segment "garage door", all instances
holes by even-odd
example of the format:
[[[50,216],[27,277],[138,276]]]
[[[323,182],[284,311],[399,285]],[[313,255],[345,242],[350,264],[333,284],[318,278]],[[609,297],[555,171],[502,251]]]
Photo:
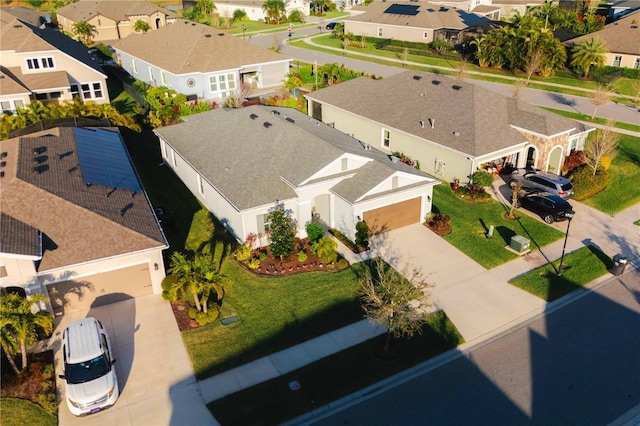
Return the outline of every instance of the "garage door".
[[[363,216],[368,225],[372,234],[388,231],[412,224],[420,222],[421,198],[419,197],[413,199],[401,202],[380,208],[365,212]]]
[[[47,288],[55,316],[59,316],[80,310],[87,310],[93,307],[116,302],[152,293],[152,284],[148,264],[142,264],[117,270],[48,285]]]

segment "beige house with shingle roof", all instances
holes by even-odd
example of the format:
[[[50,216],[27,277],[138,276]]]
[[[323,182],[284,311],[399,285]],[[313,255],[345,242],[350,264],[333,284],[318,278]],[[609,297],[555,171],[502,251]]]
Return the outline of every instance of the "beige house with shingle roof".
[[[350,16],[344,20],[345,32],[361,36],[429,43],[438,40],[443,40],[453,44],[459,44],[464,40],[461,33],[469,31],[475,33],[475,29],[490,24],[491,20],[483,16],[446,6],[438,6],[426,1],[405,1],[386,2],[375,1],[366,6],[359,6],[353,10],[365,13]]]
[[[106,84],[106,75],[84,45],[49,27],[37,27],[15,18],[13,15],[1,12],[0,17],[0,91],[1,113],[13,112],[18,108],[23,108],[30,104],[32,100],[39,100],[45,103],[60,103],[78,96],[85,101],[94,101],[98,103],[109,103],[109,97]]]
[[[577,44],[593,38],[598,38],[605,42],[608,52],[604,55],[606,56],[605,65],[617,67],[622,67],[640,69],[640,10],[628,14],[616,21],[605,26],[602,30],[575,38],[567,41],[564,44],[570,49]]]
[[[56,12],[59,25],[67,34],[73,34],[73,25],[80,21],[85,21],[94,26],[96,30],[93,40],[97,42],[114,41],[125,37],[134,32],[135,21],[141,20],[147,23],[152,31],[177,21],[180,17],[175,13],[143,0],[105,0],[101,1],[87,0],[81,0],[61,8]]]
[[[154,86],[164,86],[201,100],[214,100],[219,101],[239,91],[244,86],[250,89],[250,95],[265,92],[282,86],[289,70],[290,58],[205,25],[187,21],[182,21],[145,34],[132,34],[114,44],[118,63],[135,78]]]
[[[529,166],[558,173],[566,155],[575,149],[582,149],[588,133],[593,130],[576,121],[570,120],[524,102],[498,94],[475,84],[444,76],[414,71],[405,72],[379,80],[360,78],[307,94],[309,115],[363,142],[388,153],[401,152],[419,162],[421,170],[442,180],[451,181],[455,178],[463,180],[479,169],[503,167],[507,162],[519,167]]]
[[[42,293],[49,296],[55,314],[88,308],[95,303],[160,292],[164,271],[162,252],[168,245],[145,192],[131,163],[117,128],[55,128],[0,142],[2,165],[0,172],[0,218],[0,287],[23,287],[27,294]]]
[[[184,123],[156,129],[165,164],[172,169],[190,190],[224,225],[240,241],[244,241],[249,233],[263,234],[270,228],[266,216],[276,203],[283,204],[297,224],[298,237],[306,237],[305,226],[314,216],[354,240],[356,222],[363,218],[374,233],[420,222],[431,209],[432,190],[439,182],[416,169],[325,124],[319,122],[294,109],[264,106],[251,106],[237,109],[219,108],[184,118]],[[260,244],[267,243],[266,237]]]

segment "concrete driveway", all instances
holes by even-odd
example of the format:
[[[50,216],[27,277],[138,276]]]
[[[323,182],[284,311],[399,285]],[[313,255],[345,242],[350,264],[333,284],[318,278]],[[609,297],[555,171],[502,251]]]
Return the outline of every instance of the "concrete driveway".
[[[50,345],[55,354],[56,375],[61,374],[61,336],[66,325],[75,320],[91,316],[100,320],[109,333],[120,388],[120,398],[114,406],[102,412],[82,418],[73,416],[66,406],[63,380],[57,379],[59,396],[59,425],[99,425],[158,425],[183,424],[216,425],[216,421],[207,409],[198,388],[192,368],[169,304],[157,295],[148,295],[72,313],[59,318]]]

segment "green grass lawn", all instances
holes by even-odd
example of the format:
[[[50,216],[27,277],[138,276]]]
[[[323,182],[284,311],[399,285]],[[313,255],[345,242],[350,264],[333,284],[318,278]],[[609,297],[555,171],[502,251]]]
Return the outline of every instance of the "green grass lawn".
[[[422,333],[409,340],[396,340],[394,344],[399,356],[391,360],[383,360],[374,355],[374,344],[380,341],[384,336],[347,349],[282,376],[257,385],[208,404],[208,407],[218,421],[225,425],[253,425],[278,424],[320,407],[373,384],[447,351],[463,343],[463,339],[443,312],[430,315]],[[302,386],[296,391],[290,390],[289,383],[295,380]]]
[[[513,285],[547,301],[553,301],[575,290],[607,273],[612,264],[612,259],[593,246],[587,246],[565,255],[563,264],[570,268],[564,271],[560,277],[556,272],[559,267],[560,259],[554,262],[555,268],[550,265],[546,265],[535,269],[528,273],[508,281]]]
[[[621,135],[618,155],[615,157],[609,170],[609,182],[607,186],[604,190],[592,197],[583,201],[585,204],[612,215],[632,206],[640,201],[640,138],[625,135]]]
[[[0,398],[0,418],[3,426],[22,426],[26,425],[41,426],[54,426],[58,424],[56,416],[48,413],[41,407],[37,404],[24,399],[12,398]]]
[[[508,220],[503,218],[503,214],[508,212],[509,207],[495,201],[478,204],[472,204],[458,198],[447,185],[439,185],[434,188],[434,209],[452,216],[452,233],[443,237],[448,242],[463,252],[484,267],[489,269],[519,257],[514,253],[503,248],[509,244],[513,235],[522,235],[531,240],[531,249],[536,250],[553,242],[563,237],[563,233],[521,212],[519,220]],[[493,238],[489,239],[484,236],[492,224],[495,228]]]
[[[600,118],[596,117],[593,121],[590,116],[585,114],[557,109],[548,107],[540,107],[548,111],[555,113],[564,117],[582,121],[591,122],[596,124],[607,125],[608,120],[604,118]],[[640,132],[640,125],[630,123],[616,122],[614,127],[631,131]]]

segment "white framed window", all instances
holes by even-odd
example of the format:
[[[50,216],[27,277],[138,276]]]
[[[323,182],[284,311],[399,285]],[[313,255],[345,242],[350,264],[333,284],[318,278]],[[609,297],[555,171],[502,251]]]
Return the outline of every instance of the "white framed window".
[[[42,57],[38,58],[30,58],[26,59],[27,68],[30,70],[46,69],[50,69],[55,68],[54,63],[53,57]]]
[[[378,37],[382,37],[383,35],[383,29],[382,27],[378,27],[377,29],[377,33]]]
[[[620,55],[615,55],[614,57],[613,66],[616,67],[620,67],[622,59],[622,56]]]
[[[132,59],[131,65],[132,67],[133,72],[137,74],[138,73],[137,66],[135,60],[136,59]]]
[[[0,113],[13,113],[19,108],[23,108],[25,107],[24,103],[22,99],[13,99],[15,100],[10,100],[2,101],[0,104],[0,109],[1,107]]]
[[[161,79],[162,85],[167,86],[167,84],[166,73],[163,71],[161,71]]]
[[[435,161],[436,163],[435,171],[437,175],[444,175],[444,174],[446,171],[446,163],[442,161],[440,161],[436,159]]]
[[[429,33],[425,31],[423,34],[423,39],[428,39],[429,37]]]
[[[197,176],[198,184],[198,189],[200,194],[203,195],[204,195],[204,182],[202,176],[198,174]]]
[[[385,148],[390,148],[390,131],[386,129],[383,129],[382,132],[382,146]]]
[[[210,85],[210,90],[212,93],[216,93],[223,97],[227,96],[228,92],[232,92],[236,90],[236,85],[235,74],[229,73],[230,74],[214,75],[209,77]]]
[[[91,83],[83,83],[79,85],[71,85],[71,93],[72,97],[81,96],[83,100],[89,100],[100,99],[104,98],[103,91],[102,87],[100,82],[95,82]]]
[[[271,223],[269,220],[269,214],[264,214],[260,215],[257,215],[257,219],[258,225],[257,229],[261,232],[264,231],[269,232],[270,230]]]

